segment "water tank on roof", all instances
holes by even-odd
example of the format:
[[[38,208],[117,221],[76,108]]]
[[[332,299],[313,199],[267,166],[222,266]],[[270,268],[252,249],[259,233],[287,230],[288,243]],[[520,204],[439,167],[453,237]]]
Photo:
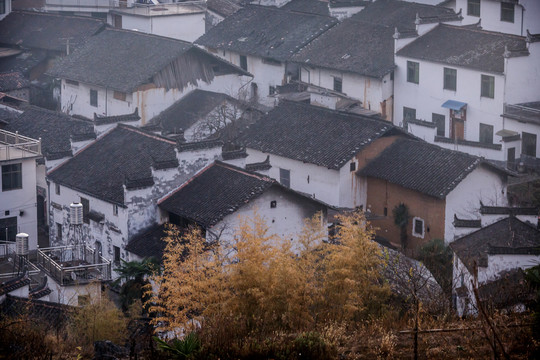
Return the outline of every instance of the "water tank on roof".
[[[70,221],[71,225],[81,225],[83,222],[83,205],[80,203],[71,203],[70,206]]]
[[[25,233],[20,233],[16,235],[16,254],[21,256],[25,256],[28,255],[29,249],[29,235]]]

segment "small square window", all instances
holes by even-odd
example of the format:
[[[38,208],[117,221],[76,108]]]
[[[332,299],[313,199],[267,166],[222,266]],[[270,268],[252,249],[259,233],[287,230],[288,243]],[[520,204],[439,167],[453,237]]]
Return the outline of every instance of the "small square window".
[[[114,204],[113,207],[113,214],[114,216],[118,216],[118,205]]]
[[[356,164],[355,162],[351,162],[350,165],[350,171],[352,172],[356,170]]]
[[[55,184],[55,193],[56,195],[60,195],[61,193],[61,188],[59,184]]]
[[[98,94],[97,90],[90,89],[90,105],[96,107],[98,106]]]
[[[446,68],[445,66],[444,71],[444,81],[443,88],[447,90],[451,90],[456,91],[457,85],[457,71],[456,69]]]
[[[288,187],[290,187],[290,170],[280,168],[280,182],[283,186]]]
[[[419,84],[419,63],[417,62],[407,61],[407,82],[416,83],[414,84]]]
[[[15,164],[2,165],[2,191],[7,191],[19,189],[22,189],[22,163],[17,163]]]
[[[480,0],[467,0],[467,15],[471,16],[480,17]]]
[[[277,201],[273,200],[275,201],[271,201],[270,206],[272,208],[276,208],[277,206]]]
[[[515,14],[514,13],[515,9],[514,4],[506,2],[501,2],[501,13],[500,20],[506,22],[514,23],[514,18]]]
[[[338,92],[342,92],[342,86],[343,82],[341,77],[334,77],[333,84],[333,90]]]
[[[424,236],[424,220],[418,217],[414,217],[413,220],[413,230],[412,235],[416,237],[420,237],[423,238]]]
[[[494,98],[494,90],[495,80],[494,76],[485,75],[481,75],[481,97]]]

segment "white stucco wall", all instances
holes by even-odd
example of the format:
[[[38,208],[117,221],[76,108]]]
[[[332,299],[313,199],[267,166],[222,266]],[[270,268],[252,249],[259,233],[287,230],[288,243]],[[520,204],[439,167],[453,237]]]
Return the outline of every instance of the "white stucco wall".
[[[274,235],[291,242],[292,250],[299,250],[299,245],[297,241],[298,234],[302,231],[305,219],[310,218],[319,211],[323,212],[321,220],[324,229],[326,226],[326,216],[324,207],[311,202],[297,195],[294,195],[276,187],[271,187],[260,196],[250,202],[239,209],[234,213],[227,216],[207,232],[207,237],[210,238],[215,234],[221,234],[220,240],[226,244],[231,244],[234,238],[235,232],[239,227],[242,219],[248,219],[253,217],[256,211],[260,217],[264,219],[265,223],[268,228],[268,235]],[[270,208],[271,201],[276,201],[276,208]]]
[[[493,206],[508,206],[506,195],[506,182],[497,173],[483,165],[481,165],[466,176],[446,197],[445,216],[445,242],[451,242],[455,239],[454,226],[453,227],[454,214],[461,219],[479,219],[479,214],[480,200],[484,205]]]
[[[23,232],[29,234],[29,249],[33,250],[37,249],[37,203],[36,186],[37,182],[36,171],[36,162],[35,158],[26,158],[7,161],[0,161],[0,167],[5,165],[16,164],[21,164],[22,180],[22,188],[10,190],[2,191],[2,180],[0,177],[0,219],[17,217],[17,233]],[[10,214],[5,214],[7,210]]]
[[[52,291],[49,295],[49,301],[72,306],[80,306],[79,301],[79,296],[89,296],[91,301],[98,301],[101,297],[101,282],[92,282],[87,284],[83,284],[68,286],[62,286],[55,282],[53,278],[47,275],[48,280],[47,282],[48,286]]]
[[[366,7],[362,6],[357,6],[337,7],[333,7],[329,6],[329,8],[330,16],[334,17],[341,21],[352,16],[353,15],[361,11]]]
[[[390,78],[390,74],[385,75],[382,79],[372,78],[351,73],[334,70],[301,66],[301,81],[317,86],[333,90],[334,78],[337,77],[342,79],[342,93],[347,96],[361,101],[364,108],[382,113],[386,110],[387,116],[387,120],[392,120],[392,108],[393,82]],[[383,111],[381,103],[386,100],[387,102],[386,109]]]
[[[122,29],[135,30],[146,33],[187,41],[192,42],[204,34],[205,30],[205,12],[190,14],[182,14],[158,16],[139,16],[126,13],[122,13],[114,14],[122,17]],[[109,14],[107,22],[113,26],[111,14]]]
[[[526,102],[540,101],[540,42],[529,43],[528,49],[530,56],[513,57],[505,59],[505,65],[506,79],[504,91],[504,102],[508,104],[514,104]],[[540,24],[540,12],[537,19]]]
[[[467,103],[466,118],[464,129],[464,136],[465,140],[478,142],[480,122],[494,127],[493,132],[494,144],[498,144],[501,138],[494,134],[503,128],[502,118],[505,90],[505,79],[503,75],[477,71],[464,68],[396,56],[394,115],[394,124],[400,126],[403,121],[403,107],[416,109],[416,118],[431,122],[433,113],[445,116],[445,138],[450,136],[450,110],[440,106],[448,100],[455,100]],[[481,97],[481,74],[494,76],[495,81],[494,98]],[[444,67],[452,68],[457,70],[457,82],[456,91],[443,89]],[[407,82],[407,60],[419,62],[419,84]],[[491,159],[504,160],[504,154],[499,150],[496,157],[490,152],[485,152]],[[521,92],[528,90],[522,89]]]
[[[253,149],[247,148],[248,157],[245,163],[263,162],[270,154],[270,163],[272,166],[268,173],[270,177],[279,181],[280,177],[280,168],[290,170],[290,187],[297,191],[314,196],[317,199],[334,206],[353,208],[365,204],[367,195],[364,180],[356,176],[354,172],[350,172],[349,161],[339,170],[328,169],[323,167],[271,154],[264,153]]]

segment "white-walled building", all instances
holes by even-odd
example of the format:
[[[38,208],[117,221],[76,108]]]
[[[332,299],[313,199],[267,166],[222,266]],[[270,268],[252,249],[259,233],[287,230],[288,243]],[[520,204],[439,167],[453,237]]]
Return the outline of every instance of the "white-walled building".
[[[249,92],[250,98],[268,106],[275,106],[275,98],[271,96],[276,93],[277,87],[287,84],[291,78],[298,78],[298,67],[289,62],[290,58],[301,48],[336,24],[337,20],[330,17],[307,13],[293,12],[282,9],[251,5],[244,8],[227,17],[198,39],[195,43],[204,47],[209,51],[251,73],[254,77],[249,86]]]
[[[535,0],[455,0],[455,12],[461,11],[464,17],[463,24],[467,25],[479,23],[482,28],[486,30],[524,36],[529,32],[534,33],[540,33],[540,2]]]
[[[344,208],[353,208],[365,206],[367,197],[365,179],[356,176],[356,170],[370,158],[374,156],[397,137],[408,136],[388,122],[364,116],[349,114],[310,105],[286,101],[282,101],[279,105],[252,125],[245,131],[240,140],[246,148],[248,156],[244,160],[246,164],[265,162],[269,156],[270,168],[266,173],[272,178],[278,179],[281,184],[292,189],[334,206]]]
[[[462,237],[449,245],[454,252],[453,281],[453,294],[458,315],[477,314],[476,299],[472,290],[477,287],[481,299],[486,302],[499,307],[523,310],[523,299],[520,295],[527,295],[524,289],[524,277],[521,271],[536,265],[540,262],[540,231],[514,217],[510,216]]]
[[[37,140],[4,130],[0,130],[0,160],[1,174],[0,185],[1,189],[0,196],[0,242],[15,242],[17,233],[25,233],[29,235],[28,242],[29,250],[36,250],[38,241],[36,187],[36,162],[41,156],[41,142]]]
[[[299,243],[294,243],[304,226],[305,220],[320,212],[321,228],[326,229],[327,205],[282,185],[275,180],[259,174],[221,162],[216,162],[199,173],[180,187],[159,201],[163,219],[182,228],[192,224],[200,225],[204,230],[208,241],[218,240],[227,246],[232,246],[233,239],[243,220],[251,218],[257,213],[264,221],[268,228],[267,236],[274,235],[291,242],[292,249],[298,249]]]
[[[74,229],[69,220],[69,205],[74,202],[81,203],[83,207],[84,223],[82,227],[82,241],[116,265],[121,259],[130,260],[125,248],[131,238],[147,228],[159,222],[157,207],[158,199],[188,180],[195,173],[221,155],[221,143],[211,142],[192,144],[177,144],[173,141],[133,127],[119,124],[69,160],[49,173],[47,178],[50,182],[50,244],[69,245],[74,243]]]
[[[46,0],[43,9],[48,12],[75,14],[81,16],[90,16],[103,19],[106,19],[108,12],[113,9],[131,7],[133,6],[138,2],[135,0],[60,0]]]
[[[441,24],[413,41],[409,39],[398,39],[396,43],[395,99],[394,104],[394,123],[405,126],[411,133],[439,146],[462,151],[492,159],[512,162],[519,158],[525,147],[534,156],[540,152],[540,144],[536,141],[540,128],[536,123],[507,120],[501,116],[505,111],[505,104],[515,104],[538,101],[540,90],[540,43],[537,36],[522,37],[486,31],[475,28],[454,26]]]
[[[154,5],[140,5],[128,8],[117,8],[111,9],[107,15],[107,23],[116,28],[131,30],[192,42],[205,33],[205,23],[206,5],[204,1],[189,1],[177,3]]]
[[[132,114],[138,108],[141,126],[195,88],[214,90],[235,94],[249,79],[248,73],[186,42],[154,35],[119,29],[106,29],[88,40],[83,47],[57,62],[49,71],[49,75],[61,79],[61,105],[62,111],[72,115],[79,115],[90,119],[94,118],[94,114],[109,116]]]

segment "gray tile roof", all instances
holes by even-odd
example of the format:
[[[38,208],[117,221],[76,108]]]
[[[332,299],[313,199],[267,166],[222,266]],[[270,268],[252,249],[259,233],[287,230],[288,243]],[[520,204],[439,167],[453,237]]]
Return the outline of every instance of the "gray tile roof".
[[[401,32],[408,32],[417,30],[415,22],[418,15],[423,22],[435,22],[453,20],[459,20],[460,18],[453,10],[440,6],[436,6],[416,3],[412,2],[396,0],[377,0],[358,13],[352,16],[357,20],[369,22],[380,25],[396,28]]]
[[[101,137],[74,157],[51,172],[48,176],[52,181],[111,203],[124,205],[124,184],[129,188],[152,186],[153,182],[151,167],[158,168],[178,166],[174,142],[129,126],[120,124],[116,128]]]
[[[88,39],[102,29],[105,25],[103,21],[88,17],[66,16],[42,12],[20,11],[17,10],[12,12],[0,22],[0,43],[27,48],[33,48],[65,52],[66,50],[66,39],[70,38],[70,47],[72,49],[81,45]]]
[[[294,11],[329,16],[329,6],[328,2],[321,1],[317,0],[293,0],[288,3],[280,8],[288,11]]]
[[[310,43],[292,57],[292,61],[301,63],[310,66],[326,68],[355,73],[362,75],[380,78],[394,70],[394,28],[357,20],[356,18],[352,17],[335,26]]]
[[[212,70],[205,72],[195,67],[206,61],[209,65],[218,64],[224,69],[239,72],[235,67],[194,46],[190,43],[169,38],[132,31],[108,28],[90,39],[83,46],[64,58],[59,59],[46,74],[55,77],[68,79],[130,93],[140,85],[154,82],[155,76],[168,65],[180,58],[194,66],[186,76],[177,75],[185,83],[189,82],[196,83],[201,72],[212,79],[214,75]],[[195,75],[194,70],[200,71]]]
[[[494,73],[504,73],[504,59],[505,47],[509,50],[521,50],[526,49],[526,43],[524,37],[456,26],[442,24],[420,37],[397,52],[399,56],[457,66]]]
[[[22,114],[10,120],[5,129],[12,132],[18,131],[22,135],[36,139],[41,138],[42,142],[42,154],[49,160],[57,159],[72,155],[71,143],[70,138],[75,138],[79,141],[86,140],[95,139],[94,127],[91,123],[81,120],[79,120],[65,114],[33,106],[29,106]]]
[[[194,42],[210,48],[234,51],[246,55],[250,55],[282,61],[287,60],[302,47],[336,24],[337,20],[330,17],[304,13],[294,12],[274,8],[250,5],[226,18]]]
[[[449,244],[452,249],[471,273],[476,266],[483,267],[487,266],[488,255],[492,253],[499,254],[536,253],[540,254],[540,231],[534,227],[512,216],[510,216],[460,238]]]
[[[20,89],[29,87],[30,81],[25,78],[21,72],[17,71],[11,72],[0,73],[0,91],[3,92]]]
[[[378,178],[424,194],[443,199],[471,172],[482,162],[481,158],[460,152],[444,149],[419,140],[398,139],[362,169],[357,172],[361,175],[368,177]]]
[[[126,250],[143,258],[153,258],[161,260],[163,255],[163,252],[166,246],[166,242],[162,239],[167,236],[167,224],[158,225],[156,224],[132,238],[126,247]]]
[[[240,9],[242,7],[233,0],[207,0],[207,9],[224,17],[231,15]]]
[[[359,115],[348,114],[319,107],[294,102],[282,101],[279,105],[248,128],[240,140],[246,147],[268,153],[333,169],[339,169],[367,145],[379,137],[392,134],[402,134],[403,132],[388,122]]]

